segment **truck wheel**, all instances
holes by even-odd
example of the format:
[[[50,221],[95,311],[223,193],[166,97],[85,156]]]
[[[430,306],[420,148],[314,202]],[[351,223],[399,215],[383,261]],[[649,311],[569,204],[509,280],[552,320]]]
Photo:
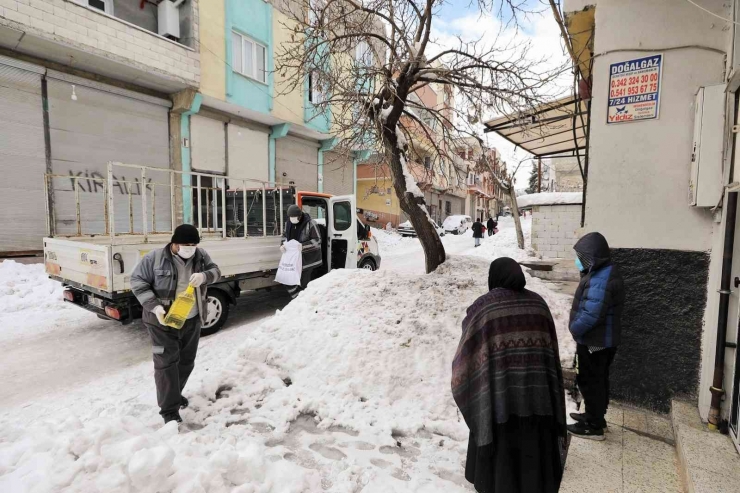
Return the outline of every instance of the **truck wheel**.
[[[201,330],[201,335],[207,336],[216,332],[222,328],[228,317],[230,307],[228,298],[221,290],[213,290],[208,292],[207,299],[207,306],[208,312],[206,316],[206,321]]]
[[[375,262],[371,259],[369,258],[365,258],[367,259],[362,260],[358,268],[374,271],[377,269]]]

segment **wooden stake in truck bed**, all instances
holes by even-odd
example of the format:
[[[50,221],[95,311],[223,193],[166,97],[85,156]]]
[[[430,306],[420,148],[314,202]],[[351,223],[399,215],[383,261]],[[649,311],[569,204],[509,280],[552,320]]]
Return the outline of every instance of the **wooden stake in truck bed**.
[[[50,197],[47,223],[49,236],[44,239],[45,268],[50,277],[66,285],[65,299],[104,318],[129,323],[141,316],[141,308],[130,289],[130,276],[139,260],[150,251],[167,246],[175,226],[183,222],[194,224],[201,234],[201,244],[221,270],[222,278],[209,288],[208,315],[203,331],[207,333],[220,329],[228,318],[229,307],[243,291],[277,287],[274,278],[281,256],[279,249],[289,206],[296,203],[314,218],[321,219],[323,269],[315,275],[320,276],[334,268],[352,268],[356,266],[355,196],[336,197],[310,192],[296,192],[291,186],[197,172],[185,172],[118,163],[108,163],[108,178],[96,180],[105,192],[103,199],[81,197],[79,182],[90,178],[52,175],[45,176],[46,190]],[[115,179],[113,171],[117,166],[132,170],[142,178],[130,181]]]

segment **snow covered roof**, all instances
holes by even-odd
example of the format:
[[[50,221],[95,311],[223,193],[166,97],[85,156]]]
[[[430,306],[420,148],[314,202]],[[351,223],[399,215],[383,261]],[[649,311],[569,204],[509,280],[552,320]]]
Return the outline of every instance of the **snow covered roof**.
[[[550,193],[539,193],[524,195],[517,197],[517,205],[521,208],[534,206],[551,205],[582,204],[582,192],[552,192]]]

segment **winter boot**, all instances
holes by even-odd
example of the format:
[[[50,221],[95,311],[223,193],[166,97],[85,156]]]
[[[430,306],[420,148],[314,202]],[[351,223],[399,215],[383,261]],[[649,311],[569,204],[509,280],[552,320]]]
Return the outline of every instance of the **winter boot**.
[[[174,412],[164,414],[162,417],[163,417],[165,424],[166,424],[172,421],[176,421],[178,423],[182,423],[183,420],[180,416],[178,411],[174,411]]]
[[[586,413],[570,413],[570,417],[577,422],[581,423],[586,422],[587,422],[589,418],[588,417]],[[603,427],[604,431],[608,431],[608,426],[605,420],[603,423]]]
[[[188,407],[189,403],[188,399],[183,396],[181,396],[181,402],[180,409],[184,409]]]
[[[567,429],[570,434],[577,437],[598,441],[602,441],[605,440],[604,429],[593,425],[587,421],[584,422],[578,422],[572,425],[568,425]]]

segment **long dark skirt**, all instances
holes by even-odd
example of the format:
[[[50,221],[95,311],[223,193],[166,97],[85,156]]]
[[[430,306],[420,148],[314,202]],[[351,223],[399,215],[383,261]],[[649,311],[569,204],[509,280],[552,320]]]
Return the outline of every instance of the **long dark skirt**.
[[[567,449],[567,437],[559,433],[552,418],[540,417],[517,418],[512,416],[507,423],[496,425],[494,443],[477,448],[472,432],[469,438],[465,476],[468,481],[473,484],[479,493],[557,493],[561,482]]]

